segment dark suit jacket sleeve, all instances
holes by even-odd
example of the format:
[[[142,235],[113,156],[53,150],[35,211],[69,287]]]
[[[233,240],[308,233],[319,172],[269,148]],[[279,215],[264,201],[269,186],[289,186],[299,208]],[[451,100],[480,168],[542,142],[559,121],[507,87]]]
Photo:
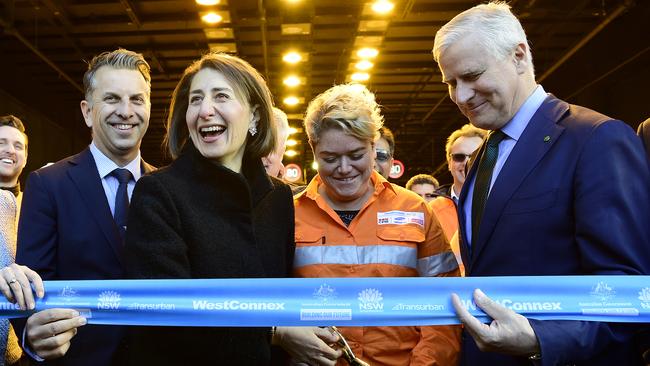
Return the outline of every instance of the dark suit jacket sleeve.
[[[180,218],[169,192],[156,176],[143,176],[136,185],[130,205],[128,227],[126,237],[126,265],[127,275],[132,278],[191,278],[189,261],[186,254],[187,246],[181,235],[182,231]]]
[[[16,262],[29,267],[37,272],[45,280],[56,278],[56,263],[58,238],[57,229],[57,208],[46,181],[36,170],[29,175],[23,197],[19,223]]]
[[[650,256],[647,247],[650,237],[647,226],[650,221],[650,196],[648,192],[650,177],[640,143],[632,130],[619,121],[610,121],[602,124],[596,128],[581,150],[574,180],[574,210],[576,225],[576,240],[581,256],[581,267],[584,274],[647,274],[650,269]],[[529,320],[540,342],[543,365],[571,363],[594,357],[607,348],[610,343],[630,341],[633,328],[625,325],[596,322],[568,321],[543,321]]]

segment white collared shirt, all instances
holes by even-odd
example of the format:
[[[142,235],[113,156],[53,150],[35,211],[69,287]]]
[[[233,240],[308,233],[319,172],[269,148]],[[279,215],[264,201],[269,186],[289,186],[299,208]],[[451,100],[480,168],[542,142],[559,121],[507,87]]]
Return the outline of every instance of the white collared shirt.
[[[139,150],[135,159],[130,162],[125,166],[121,167],[114,162],[98,149],[93,141],[90,145],[90,150],[95,161],[102,184],[112,215],[114,215],[115,205],[115,199],[119,183],[116,177],[112,176],[111,173],[114,169],[121,168],[129,170],[133,176],[134,179],[129,182],[127,188],[128,196],[130,201],[137,180],[142,176],[141,167],[141,158]]]
[[[517,142],[530,121],[548,95],[540,84],[535,89],[522,105],[512,118],[501,130],[506,136],[499,144],[498,156],[494,167],[490,184],[490,192],[500,172]],[[472,239],[472,227],[471,216],[473,195],[476,173],[470,181],[466,181],[465,184],[469,184],[468,192],[463,204],[465,224],[465,232],[471,247]]]

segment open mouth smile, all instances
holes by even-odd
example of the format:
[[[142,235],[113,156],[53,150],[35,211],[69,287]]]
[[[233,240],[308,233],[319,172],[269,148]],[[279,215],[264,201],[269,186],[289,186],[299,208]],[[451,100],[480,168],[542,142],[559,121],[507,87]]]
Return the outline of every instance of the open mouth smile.
[[[222,134],[226,131],[226,127],[225,126],[215,125],[211,125],[213,126],[208,126],[200,128],[199,131],[200,134],[203,139],[207,139],[216,137]]]

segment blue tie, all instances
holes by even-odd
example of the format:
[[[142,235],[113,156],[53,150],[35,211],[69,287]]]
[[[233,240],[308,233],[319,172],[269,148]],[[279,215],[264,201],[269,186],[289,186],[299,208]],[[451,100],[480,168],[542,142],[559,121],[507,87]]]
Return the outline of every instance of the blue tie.
[[[111,174],[118,180],[119,184],[115,198],[114,217],[115,222],[119,229],[122,239],[124,239],[126,230],[129,206],[128,189],[128,184],[132,178],[132,174],[128,169],[118,168],[113,170]]]
[[[489,135],[486,148],[481,156],[478,167],[472,199],[472,243],[477,243],[479,230],[481,221],[487,200],[494,168],[498,157],[498,145],[507,135],[499,130],[496,130]]]

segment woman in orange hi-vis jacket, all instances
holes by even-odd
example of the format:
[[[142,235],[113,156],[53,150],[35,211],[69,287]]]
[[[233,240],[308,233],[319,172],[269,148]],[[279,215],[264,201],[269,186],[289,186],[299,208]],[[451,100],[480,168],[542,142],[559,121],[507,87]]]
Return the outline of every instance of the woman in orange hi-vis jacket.
[[[427,203],[415,193],[390,183],[372,169],[375,157],[374,142],[383,120],[373,94],[361,85],[339,85],[331,88],[314,99],[309,105],[304,123],[318,168],[318,174],[301,194],[294,197],[296,228],[296,253],[294,261],[294,277],[386,277],[459,276],[457,262],[438,222]],[[348,327],[339,329],[357,357],[373,366],[382,365],[457,365],[459,348],[459,328],[455,326],[401,326],[397,327]],[[309,327],[304,328],[278,327],[275,338],[292,356],[295,362],[313,365],[344,365],[340,350],[331,345],[331,334],[327,328]]]

